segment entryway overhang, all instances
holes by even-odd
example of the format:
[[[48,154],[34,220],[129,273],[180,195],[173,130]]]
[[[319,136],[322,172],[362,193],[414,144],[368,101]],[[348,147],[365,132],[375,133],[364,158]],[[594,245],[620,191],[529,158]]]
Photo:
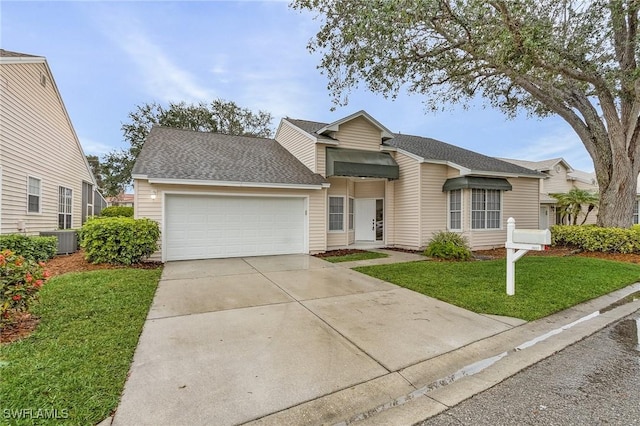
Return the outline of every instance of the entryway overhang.
[[[460,176],[462,177],[451,178],[446,181],[443,186],[443,192],[461,189],[485,189],[507,191],[512,190],[512,186],[507,179],[501,178],[491,178],[467,176]]]
[[[334,148],[326,147],[327,167],[327,177],[333,176],[356,177],[384,178],[394,180],[399,178],[399,166],[389,153],[383,152],[368,151]]]

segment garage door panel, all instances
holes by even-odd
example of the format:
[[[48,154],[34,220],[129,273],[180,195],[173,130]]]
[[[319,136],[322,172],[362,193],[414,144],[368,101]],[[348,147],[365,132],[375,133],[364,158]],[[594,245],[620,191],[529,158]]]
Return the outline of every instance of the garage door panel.
[[[167,195],[165,209],[165,239],[167,260],[230,257],[298,253],[305,253],[305,198],[220,196],[178,195]]]

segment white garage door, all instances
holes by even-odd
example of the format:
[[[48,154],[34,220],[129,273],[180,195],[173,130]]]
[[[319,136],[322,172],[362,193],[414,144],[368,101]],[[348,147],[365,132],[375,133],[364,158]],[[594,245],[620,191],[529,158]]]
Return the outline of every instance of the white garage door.
[[[167,195],[165,201],[165,240],[166,260],[178,260],[302,253],[305,252],[305,198],[281,197],[209,196],[195,195]]]

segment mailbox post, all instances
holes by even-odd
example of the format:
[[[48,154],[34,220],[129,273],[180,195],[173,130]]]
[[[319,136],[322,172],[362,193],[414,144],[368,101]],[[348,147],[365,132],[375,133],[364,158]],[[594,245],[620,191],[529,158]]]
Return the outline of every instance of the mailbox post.
[[[520,230],[516,229],[515,220],[512,216],[507,220],[507,239],[505,246],[507,254],[506,259],[507,263],[506,268],[506,291],[508,295],[515,295],[515,262],[530,250],[536,250],[538,251],[545,250],[547,246],[551,244],[551,234],[549,230],[532,230],[524,229]]]

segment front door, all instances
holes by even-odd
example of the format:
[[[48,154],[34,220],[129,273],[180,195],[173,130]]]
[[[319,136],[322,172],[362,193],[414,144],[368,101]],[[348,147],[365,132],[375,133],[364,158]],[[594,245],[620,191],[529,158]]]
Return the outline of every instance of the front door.
[[[376,241],[376,199],[355,199],[355,241]]]
[[[545,207],[540,207],[539,218],[539,229],[548,229],[549,225],[549,211],[548,207],[544,206]]]

